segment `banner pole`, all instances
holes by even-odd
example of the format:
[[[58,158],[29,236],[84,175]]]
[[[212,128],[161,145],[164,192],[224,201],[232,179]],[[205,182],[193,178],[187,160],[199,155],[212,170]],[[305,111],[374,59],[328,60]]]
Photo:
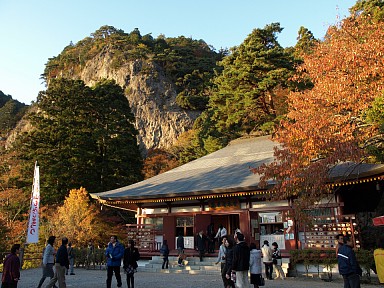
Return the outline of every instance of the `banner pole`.
[[[34,174],[31,194],[30,201],[30,207],[28,223],[27,222],[26,239],[22,249],[20,249],[20,256],[21,266],[22,266],[25,250],[25,249],[29,243],[38,243],[39,231],[39,216],[40,194],[40,182],[39,167],[35,161]]]

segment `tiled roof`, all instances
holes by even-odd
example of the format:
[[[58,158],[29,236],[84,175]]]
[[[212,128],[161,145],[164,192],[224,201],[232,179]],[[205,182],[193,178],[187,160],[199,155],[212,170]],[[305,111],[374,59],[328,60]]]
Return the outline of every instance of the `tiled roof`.
[[[278,143],[271,141],[269,135],[255,138],[239,139],[231,142],[227,147],[176,168],[143,181],[124,187],[109,191],[98,193],[91,193],[91,196],[96,199],[117,201],[121,200],[158,199],[172,197],[181,197],[201,195],[207,195],[237,192],[260,190],[258,186],[260,180],[260,176],[251,172],[250,168],[258,167],[264,163],[271,163],[274,158],[274,148]],[[363,178],[384,173],[384,164],[348,163],[342,163],[331,169],[330,174],[332,180],[337,182]]]
[[[271,141],[268,136],[246,139],[239,139],[231,142],[227,147],[176,168],[143,181],[128,186],[105,192],[91,194],[91,197],[106,200],[115,200],[153,198],[165,196],[170,197],[202,194],[209,194],[239,191],[257,190],[260,177],[254,174],[250,171],[250,167],[257,167],[263,163],[267,163],[273,161],[273,149],[276,143]]]

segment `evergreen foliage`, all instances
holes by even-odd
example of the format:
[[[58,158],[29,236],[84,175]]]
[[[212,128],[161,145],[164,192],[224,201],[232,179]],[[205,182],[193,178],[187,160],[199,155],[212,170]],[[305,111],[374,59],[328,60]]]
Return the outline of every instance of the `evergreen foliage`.
[[[37,112],[30,115],[30,119],[34,129],[27,134],[20,137],[16,147],[25,163],[26,176],[33,171],[31,165],[37,160],[41,168],[41,190],[43,203],[60,203],[68,193],[70,189],[84,187],[91,192],[101,192],[131,184],[142,179],[141,171],[142,163],[136,139],[137,132],[134,128],[133,123],[134,119],[127,100],[124,95],[122,89],[111,80],[98,83],[92,90],[79,80],[56,79],[52,80],[47,91],[40,93],[37,100]]]
[[[355,16],[363,15],[364,16],[369,16],[367,17],[372,19],[370,20],[377,21],[383,21],[384,19],[384,2],[381,0],[358,0],[354,6],[350,8],[350,12]]]
[[[217,52],[202,40],[195,40],[182,36],[175,38],[166,38],[163,34],[155,39],[149,34],[142,36],[138,28],[129,33],[111,26],[103,26],[89,36],[80,41],[76,45],[70,44],[64,49],[61,54],[56,57],[50,58],[46,66],[43,77],[48,83],[50,79],[60,76],[70,78],[75,75],[80,73],[86,62],[92,59],[101,52],[105,52],[109,51],[113,54],[112,65],[112,69],[117,69],[129,61],[138,60],[153,61],[163,68],[166,74],[175,84],[179,96],[176,101],[182,109],[200,110],[204,109],[208,101],[207,97],[212,84],[210,81],[214,74],[215,69],[220,70],[216,62],[222,59],[223,56],[227,54],[227,50],[221,50]]]
[[[26,113],[28,106],[23,103],[18,102],[17,100],[13,100],[10,95],[6,95],[0,90],[0,136],[4,136],[7,132],[14,128],[16,125]]]
[[[382,95],[374,99],[371,107],[366,111],[366,115],[365,120],[368,124],[376,126],[378,130],[376,134],[370,140],[367,144],[367,149],[368,153],[373,157],[372,162],[384,163],[384,96]]]
[[[277,34],[283,31],[279,23],[273,23],[262,29],[254,29],[241,45],[232,49],[231,54],[223,58],[220,64],[223,68],[223,72],[214,78],[215,89],[209,99],[208,108],[195,123],[195,127],[198,131],[200,141],[206,151],[216,150],[224,146],[231,140],[246,134],[260,131],[262,126],[267,127],[264,123],[273,122],[279,116],[285,114],[284,100],[289,90],[295,87],[290,79],[295,71],[294,66],[296,62],[293,54],[281,47],[277,40]],[[263,133],[271,133],[270,129]]]

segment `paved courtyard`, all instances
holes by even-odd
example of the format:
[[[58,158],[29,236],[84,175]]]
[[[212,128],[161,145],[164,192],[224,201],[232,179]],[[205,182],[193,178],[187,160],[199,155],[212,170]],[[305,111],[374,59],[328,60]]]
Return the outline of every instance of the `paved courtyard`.
[[[142,272],[135,273],[135,288],[219,288],[223,287],[221,280],[218,275],[209,275],[203,274],[197,275],[169,273],[160,273]],[[67,287],[86,288],[102,288],[106,287],[105,283],[106,277],[106,270],[87,270],[79,268],[74,270],[76,275],[70,275],[66,276]],[[343,287],[343,284],[339,278],[333,282],[325,282],[319,279],[309,279],[302,277],[298,278],[287,278],[285,281],[279,280],[266,281],[265,287],[275,288],[279,287],[312,288],[330,288]],[[42,274],[41,269],[21,270],[21,280],[17,288],[36,288]],[[127,287],[125,275],[122,273],[123,281],[123,287]],[[380,287],[377,285],[371,285],[363,284],[362,287]],[[115,277],[112,283],[112,287],[117,287]],[[49,279],[46,279],[44,285],[48,284]]]

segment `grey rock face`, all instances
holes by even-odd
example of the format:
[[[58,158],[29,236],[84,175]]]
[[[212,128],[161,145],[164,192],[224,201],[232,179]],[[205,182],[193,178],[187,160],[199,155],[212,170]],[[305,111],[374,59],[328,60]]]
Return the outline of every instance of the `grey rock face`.
[[[138,141],[144,155],[147,150],[153,148],[168,148],[173,144],[180,134],[192,128],[195,119],[200,115],[200,111],[186,111],[180,108],[176,103],[176,91],[174,85],[165,75],[161,67],[150,61],[135,60],[130,62],[127,62],[117,69],[112,69],[112,55],[107,52],[102,52],[92,60],[88,61],[78,77],[85,82],[87,86],[92,86],[97,82],[103,79],[114,79],[124,90],[136,120],[135,127],[139,132]]]

